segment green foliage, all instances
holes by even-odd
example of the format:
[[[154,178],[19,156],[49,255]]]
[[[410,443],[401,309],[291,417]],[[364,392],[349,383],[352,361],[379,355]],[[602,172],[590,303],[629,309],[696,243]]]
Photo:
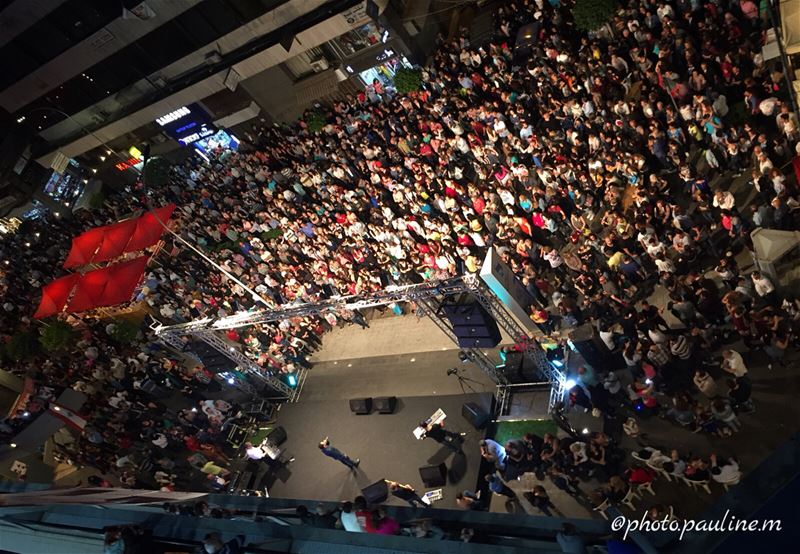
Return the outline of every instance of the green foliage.
[[[129,344],[135,340],[141,328],[127,319],[118,319],[114,321],[114,326],[111,330],[110,335],[113,340],[121,344]]]
[[[305,114],[304,120],[310,132],[316,132],[320,131],[327,125],[327,121],[326,117],[322,114],[316,111],[310,111]]]
[[[106,198],[106,194],[101,190],[92,195],[89,201],[89,207],[93,209],[102,209]]]
[[[41,351],[41,345],[34,331],[26,331],[24,332],[19,332],[13,335],[10,340],[5,346],[5,353],[8,358],[14,361],[20,361],[32,357]]]
[[[405,94],[420,90],[422,79],[421,70],[417,69],[410,69],[403,67],[397,71],[394,77],[394,86],[398,93]]]
[[[599,29],[611,19],[614,14],[616,6],[615,0],[576,0],[572,13],[576,26],[580,29],[586,31],[595,31]]]
[[[40,333],[39,341],[44,348],[49,352],[57,352],[67,349],[73,344],[75,334],[73,328],[70,324],[60,320],[56,320],[48,325],[41,328]]]
[[[157,187],[165,185],[168,181],[170,172],[172,165],[167,159],[156,157],[149,160],[144,170],[144,179],[147,186]]]

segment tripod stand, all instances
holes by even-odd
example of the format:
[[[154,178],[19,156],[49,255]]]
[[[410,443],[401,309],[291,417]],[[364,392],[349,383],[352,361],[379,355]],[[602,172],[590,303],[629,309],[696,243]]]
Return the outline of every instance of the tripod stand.
[[[454,375],[457,377],[460,387],[462,391],[462,394],[466,394],[467,389],[474,393],[478,393],[472,385],[472,384],[481,385],[481,383],[474,379],[461,375],[461,371],[458,367],[454,367],[447,370],[447,375]]]

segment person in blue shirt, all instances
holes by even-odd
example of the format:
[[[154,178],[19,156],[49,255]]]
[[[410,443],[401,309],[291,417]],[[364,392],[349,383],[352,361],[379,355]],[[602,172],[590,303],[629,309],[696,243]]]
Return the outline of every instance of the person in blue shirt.
[[[344,464],[354,472],[360,464],[360,460],[351,458],[336,448],[331,446],[329,438],[325,437],[318,445],[322,453],[327,456]]]
[[[489,461],[494,463],[498,470],[504,471],[506,466],[507,454],[505,448],[494,440],[489,439],[485,439],[480,441],[479,445],[480,447],[482,457]]]
[[[488,482],[490,490],[494,493],[506,496],[510,498],[516,498],[516,493],[504,483],[500,476],[495,473],[490,473],[485,476],[485,480]]]

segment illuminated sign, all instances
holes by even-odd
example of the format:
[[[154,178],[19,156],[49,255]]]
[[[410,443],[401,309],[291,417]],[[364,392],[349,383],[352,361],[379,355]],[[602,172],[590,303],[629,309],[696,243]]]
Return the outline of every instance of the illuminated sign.
[[[172,122],[182,118],[190,114],[191,110],[184,106],[166,114],[156,119],[156,122],[163,127],[164,126]]]
[[[115,164],[115,168],[120,171],[124,171],[134,166],[139,163],[140,163],[140,159],[136,157],[132,157],[125,161]]]
[[[213,135],[217,133],[217,129],[211,125],[203,124],[197,131],[179,138],[178,139],[179,142],[184,145],[187,145],[202,139]]]
[[[136,147],[135,146],[131,146],[128,151],[130,155],[134,158],[138,160],[142,160],[143,156],[142,152]]]
[[[193,103],[175,110],[158,118],[156,122],[163,128],[163,132],[184,145],[190,144],[196,141],[214,134],[217,130],[213,125],[209,116],[203,108],[198,103]]]

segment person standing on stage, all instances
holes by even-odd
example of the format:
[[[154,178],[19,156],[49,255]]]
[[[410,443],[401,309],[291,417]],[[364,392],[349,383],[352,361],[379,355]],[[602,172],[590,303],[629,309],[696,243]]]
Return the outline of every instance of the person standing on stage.
[[[318,445],[323,454],[340,462],[347,466],[354,472],[360,464],[360,459],[356,459],[354,460],[336,448],[331,446],[329,438],[325,437]]]
[[[416,507],[420,506],[425,507],[427,505],[410,484],[402,484],[387,479],[386,481],[389,486],[389,489],[392,495],[409,503],[412,507]]]
[[[428,424],[422,421],[419,426],[424,429],[423,438],[430,438],[439,443],[455,451],[460,451],[465,433],[457,433],[444,429],[444,425],[441,423],[434,423]]]

